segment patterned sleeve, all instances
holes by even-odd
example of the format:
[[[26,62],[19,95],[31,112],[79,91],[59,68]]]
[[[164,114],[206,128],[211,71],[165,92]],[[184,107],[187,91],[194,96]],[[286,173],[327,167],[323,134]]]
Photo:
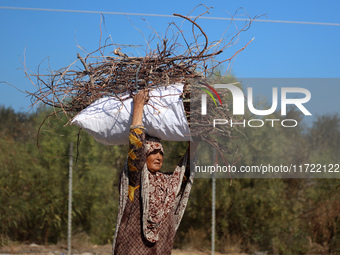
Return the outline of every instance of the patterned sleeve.
[[[137,188],[139,185],[140,177],[140,173],[146,161],[146,156],[144,152],[145,128],[141,125],[137,125],[139,126],[131,126],[130,128],[129,141],[128,164],[129,172],[129,186],[131,186]]]
[[[177,182],[176,183],[176,186],[179,185],[179,191],[184,189],[189,179],[190,175],[190,158],[189,147],[186,152],[177,165],[176,169],[174,171],[171,175],[171,182],[173,183]],[[179,181],[179,184],[177,184],[178,183]]]

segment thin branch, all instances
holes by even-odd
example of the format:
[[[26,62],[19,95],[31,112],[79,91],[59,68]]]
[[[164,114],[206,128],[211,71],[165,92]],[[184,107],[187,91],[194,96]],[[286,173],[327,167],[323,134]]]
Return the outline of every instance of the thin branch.
[[[84,67],[86,71],[89,76],[91,83],[92,87],[94,87],[94,81],[93,79],[90,71],[84,60],[78,52],[77,54],[77,58],[80,59],[80,60]]]

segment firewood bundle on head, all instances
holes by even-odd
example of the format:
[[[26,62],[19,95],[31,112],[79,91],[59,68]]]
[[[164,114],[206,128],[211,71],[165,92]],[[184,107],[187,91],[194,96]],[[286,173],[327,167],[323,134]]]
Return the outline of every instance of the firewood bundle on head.
[[[89,106],[98,99],[109,96],[117,98],[122,101],[131,98],[136,92],[142,88],[152,89],[173,84],[184,84],[183,98],[185,113],[192,132],[196,136],[203,136],[207,134],[208,126],[214,118],[231,118],[228,109],[228,104],[211,106],[212,102],[208,102],[208,109],[215,109],[207,116],[200,116],[200,109],[199,102],[201,95],[200,87],[204,87],[211,82],[209,78],[217,67],[223,63],[228,63],[247,46],[250,42],[226,59],[217,60],[217,56],[236,43],[239,33],[248,29],[251,23],[251,19],[240,29],[234,34],[210,43],[206,34],[198,24],[197,20],[201,15],[195,18],[174,13],[174,16],[192,24],[191,42],[185,37],[184,33],[174,22],[168,26],[178,30],[169,40],[166,36],[160,39],[158,34],[154,37],[160,40],[155,49],[146,51],[145,56],[136,57],[126,54],[128,48],[114,44],[107,44],[83,57],[78,53],[77,60],[69,66],[46,75],[38,74],[27,74],[29,78],[34,77],[38,80],[35,84],[31,79],[37,89],[35,93],[30,93],[33,105],[52,106],[56,113],[63,112],[71,119],[75,115]],[[229,127],[214,129],[214,133],[230,136]],[[200,119],[200,123],[190,123],[194,120]],[[74,70],[76,63],[78,68]],[[105,55],[104,52],[111,52]]]

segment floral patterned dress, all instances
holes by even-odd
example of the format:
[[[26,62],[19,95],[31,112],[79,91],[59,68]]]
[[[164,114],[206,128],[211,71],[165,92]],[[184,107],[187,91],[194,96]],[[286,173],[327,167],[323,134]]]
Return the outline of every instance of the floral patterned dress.
[[[130,130],[129,141],[129,151],[127,160],[121,174],[120,185],[120,194],[119,209],[113,245],[113,254],[134,254],[138,255],[147,254],[171,254],[175,234],[184,212],[188,199],[193,180],[193,171],[190,171],[190,167],[188,155],[188,151],[180,161],[173,173],[163,173],[159,172],[155,173],[148,171],[146,164],[146,157],[144,149],[145,139],[145,132],[143,126],[132,126]]]

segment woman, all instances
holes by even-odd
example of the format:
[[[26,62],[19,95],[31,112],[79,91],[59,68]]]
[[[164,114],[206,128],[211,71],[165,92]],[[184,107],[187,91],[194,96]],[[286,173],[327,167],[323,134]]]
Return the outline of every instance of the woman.
[[[179,163],[173,173],[168,174],[160,172],[163,162],[163,149],[162,145],[158,139],[154,137],[150,137],[145,134],[145,130],[142,124],[143,108],[148,99],[148,91],[142,90],[134,96],[133,115],[129,138],[129,151],[127,160],[121,174],[119,210],[117,219],[117,223],[113,245],[113,254],[171,254],[174,237],[184,212],[193,180],[193,176],[190,170],[189,153],[189,149]],[[192,147],[195,147],[193,151],[197,149],[197,143]]]

